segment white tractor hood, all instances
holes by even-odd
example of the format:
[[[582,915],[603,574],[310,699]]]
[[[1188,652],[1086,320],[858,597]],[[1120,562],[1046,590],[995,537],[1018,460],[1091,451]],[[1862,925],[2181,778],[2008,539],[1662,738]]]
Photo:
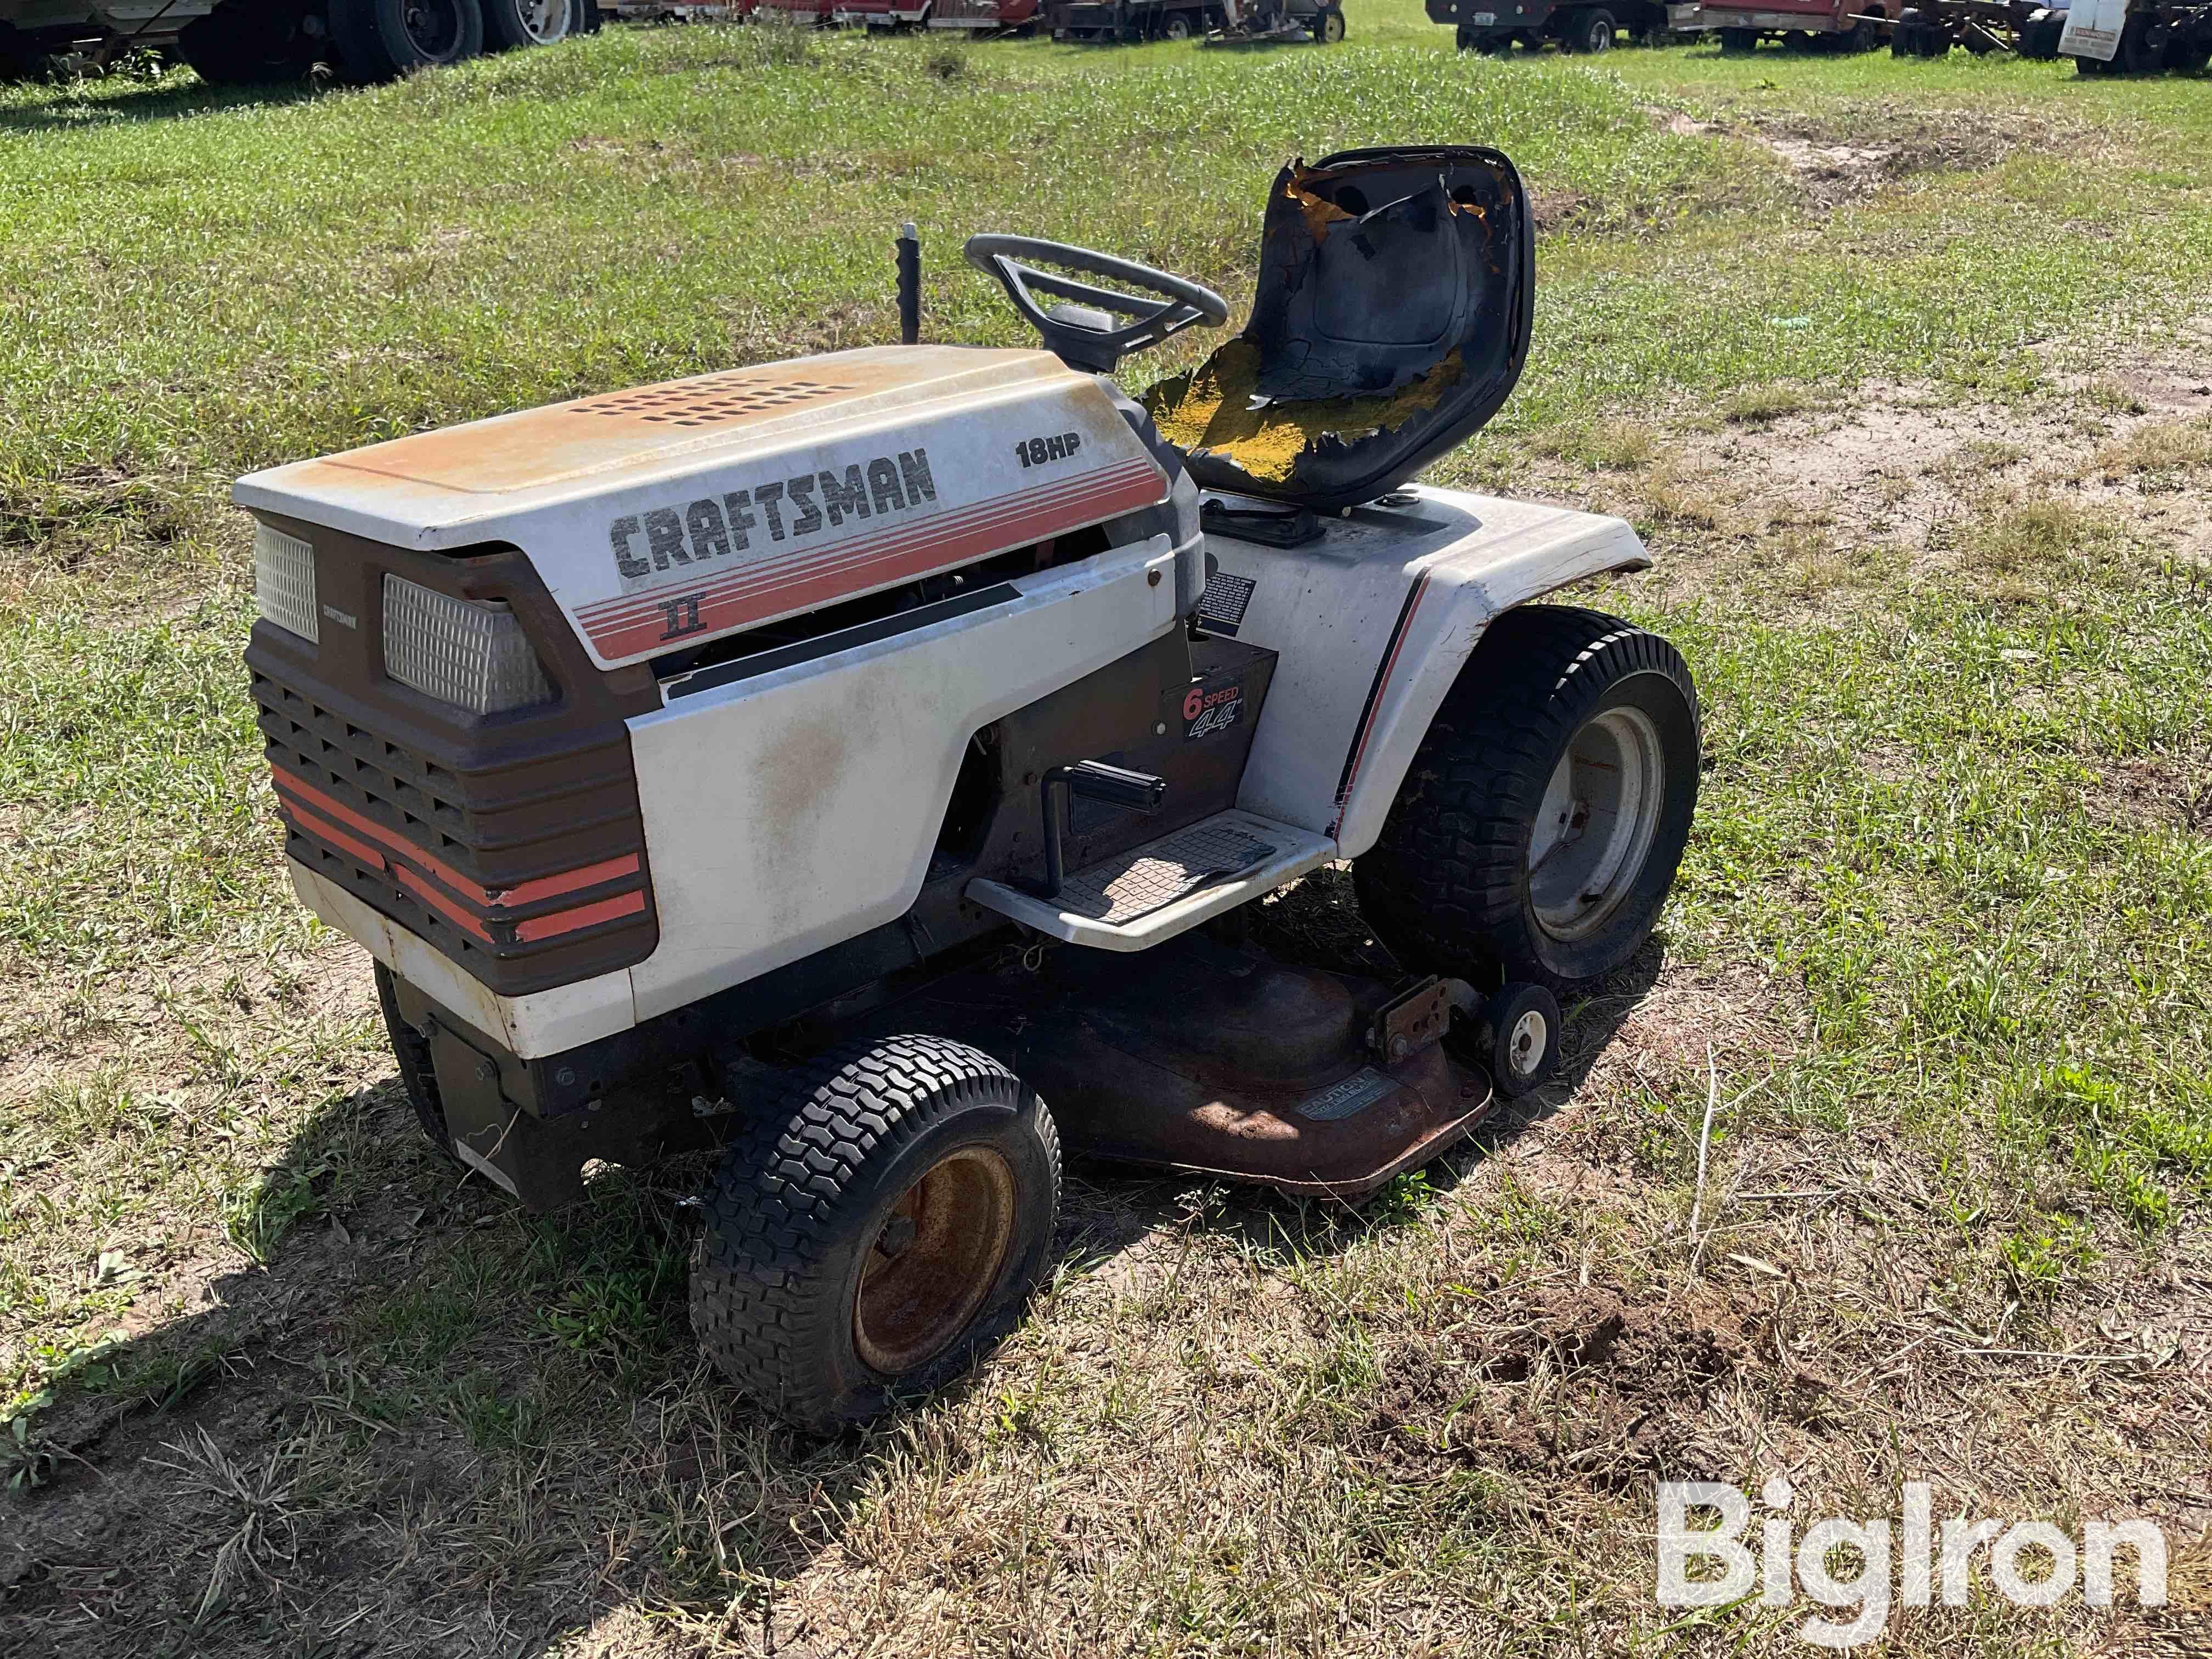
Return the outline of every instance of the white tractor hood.
[[[1170,482],[1098,384],[1045,352],[939,346],[878,346],[720,373],[517,412],[251,474],[233,489],[239,506],[412,550],[439,552],[509,544],[523,550],[605,666],[648,656],[674,626],[684,633],[722,633],[915,579],[1163,501]]]

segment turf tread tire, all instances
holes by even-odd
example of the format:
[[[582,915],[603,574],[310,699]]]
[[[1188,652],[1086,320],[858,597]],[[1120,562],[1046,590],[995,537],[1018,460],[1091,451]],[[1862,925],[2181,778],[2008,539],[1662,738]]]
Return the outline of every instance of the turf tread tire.
[[[1620,966],[1644,942],[1674,878],[1695,809],[1699,750],[1698,699],[1687,666],[1670,643],[1616,617],[1577,607],[1523,605],[1495,621],[1425,732],[1375,846],[1354,860],[1353,878],[1364,916],[1405,966],[1488,980],[1527,980],[1564,993]],[[1568,946],[1538,938],[1527,911],[1525,870],[1528,837],[1554,765],[1581,725],[1624,682],[1649,673],[1673,683],[1686,706],[1687,733],[1662,759],[1668,793],[1638,887],[1594,936]]]
[[[1061,1162],[1056,1129],[1042,1102],[993,1056],[963,1043],[930,1036],[906,1036],[836,1048],[793,1072],[787,1087],[733,1139],[703,1200],[706,1225],[693,1250],[690,1308],[696,1334],[711,1360],[744,1391],[800,1427],[829,1431],[877,1415],[898,1392],[922,1392],[957,1376],[1017,1317],[1040,1276],[1057,1218]],[[860,1364],[852,1350],[850,1303],[830,1265],[850,1247],[874,1200],[897,1195],[885,1188],[902,1155],[964,1108],[995,1103],[1034,1136],[1042,1192],[1030,1194],[1042,1223],[1024,1229],[1018,1195],[1014,1233],[999,1281],[965,1332],[942,1353],[907,1376],[853,1388],[827,1373]]]

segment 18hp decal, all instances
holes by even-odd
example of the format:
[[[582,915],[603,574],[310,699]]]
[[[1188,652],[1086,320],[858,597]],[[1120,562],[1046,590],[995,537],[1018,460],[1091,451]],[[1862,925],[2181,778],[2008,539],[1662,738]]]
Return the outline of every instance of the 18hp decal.
[[[1182,703],[1185,742],[1199,739],[1233,726],[1241,717],[1244,689],[1240,680],[1224,684],[1200,682],[1191,685]]]

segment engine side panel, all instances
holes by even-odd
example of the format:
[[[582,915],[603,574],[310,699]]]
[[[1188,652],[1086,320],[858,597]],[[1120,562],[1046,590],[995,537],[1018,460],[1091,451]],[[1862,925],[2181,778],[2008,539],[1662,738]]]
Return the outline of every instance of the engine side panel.
[[[1244,810],[1336,837],[1343,857],[1355,857],[1373,845],[1422,736],[1492,617],[1589,575],[1649,564],[1635,532],[1621,520],[1502,499],[1419,487],[1403,507],[1364,507],[1326,523],[1321,541],[1287,550],[1209,534],[1206,550],[1219,568],[1200,613],[1209,627],[1281,653],[1237,805]]]
[[[676,701],[629,722],[662,926],[659,949],[630,970],[637,1018],[648,1018],[806,956],[903,915],[919,895],[969,738],[975,731],[1103,666],[1176,626],[1175,549],[1165,536],[1014,581],[1018,599]]]

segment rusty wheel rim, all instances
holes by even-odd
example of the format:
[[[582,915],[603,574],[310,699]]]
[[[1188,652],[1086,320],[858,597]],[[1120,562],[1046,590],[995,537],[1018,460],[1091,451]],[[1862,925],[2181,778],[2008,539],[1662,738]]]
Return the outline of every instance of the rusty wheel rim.
[[[997,1282],[1011,1246],[1015,1205],[1015,1180],[1006,1159],[988,1147],[973,1146],[955,1150],[930,1168],[900,1195],[871,1242],[866,1256],[854,1307],[854,1335],[859,1357],[877,1372],[894,1376],[913,1370],[946,1350],[968,1327]]]

